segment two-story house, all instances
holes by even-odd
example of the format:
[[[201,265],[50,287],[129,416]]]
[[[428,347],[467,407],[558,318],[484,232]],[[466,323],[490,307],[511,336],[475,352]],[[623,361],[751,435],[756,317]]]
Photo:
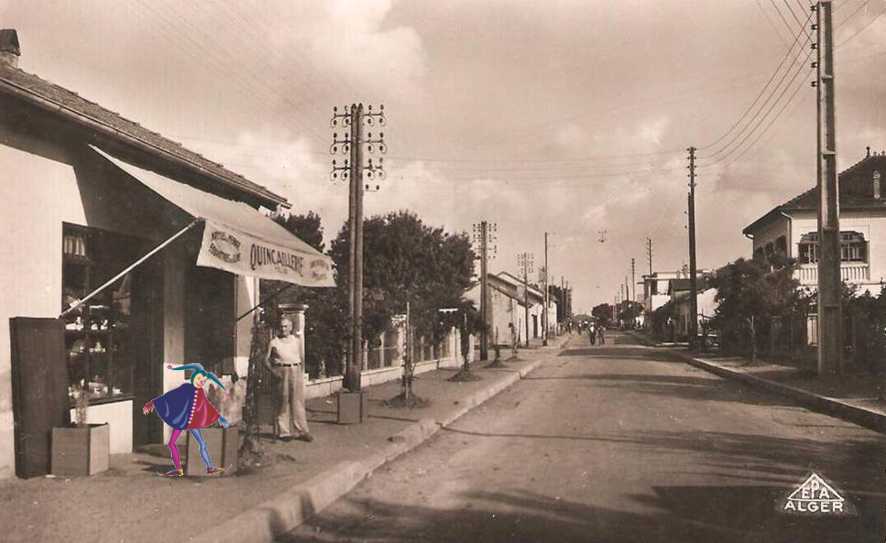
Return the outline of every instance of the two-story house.
[[[886,172],[886,153],[871,153],[869,149],[864,158],[839,174],[839,204],[841,239],[841,279],[847,283],[857,286],[860,291],[868,290],[877,295],[886,275],[886,197],[883,177]],[[815,187],[774,208],[746,227],[742,233],[752,240],[753,256],[757,258],[780,254],[798,261],[796,276],[803,286],[813,287],[817,285],[818,236],[817,227],[817,211],[818,189]]]

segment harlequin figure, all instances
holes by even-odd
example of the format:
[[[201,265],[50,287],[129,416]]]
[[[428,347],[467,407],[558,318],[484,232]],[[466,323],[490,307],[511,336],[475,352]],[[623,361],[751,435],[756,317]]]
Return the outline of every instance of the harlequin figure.
[[[180,477],[184,475],[179,452],[176,442],[182,431],[189,431],[198,444],[201,457],[208,474],[220,473],[224,469],[215,466],[210,457],[206,443],[199,429],[209,427],[217,421],[224,429],[230,426],[228,422],[209,401],[203,388],[209,380],[214,381],[221,389],[225,388],[214,373],[204,369],[201,364],[193,363],[175,367],[168,364],[167,369],[182,371],[189,370],[193,372],[189,382],[147,402],[142,408],[145,415],[155,411],[161,420],[172,428],[170,439],[167,445],[175,468],[164,475],[170,477]]]

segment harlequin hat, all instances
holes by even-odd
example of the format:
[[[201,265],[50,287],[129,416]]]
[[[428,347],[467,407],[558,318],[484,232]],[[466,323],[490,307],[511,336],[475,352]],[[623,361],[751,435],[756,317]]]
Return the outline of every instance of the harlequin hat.
[[[170,369],[178,371],[187,371],[189,370],[193,372],[190,379],[193,385],[194,378],[201,374],[205,376],[216,383],[219,387],[223,389],[225,388],[218,377],[212,372],[206,369],[199,363],[191,363],[173,367],[170,366]]]

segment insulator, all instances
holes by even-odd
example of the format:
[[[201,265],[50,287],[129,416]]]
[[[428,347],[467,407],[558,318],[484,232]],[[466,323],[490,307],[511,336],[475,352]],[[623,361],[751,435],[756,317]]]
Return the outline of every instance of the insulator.
[[[336,161],[334,158],[332,161],[333,167],[337,166],[336,165]]]
[[[367,124],[370,125],[372,125],[373,121],[373,118],[371,117],[366,117],[365,119]]]
[[[810,47],[812,50],[816,50],[817,48],[817,43],[813,42],[814,43],[811,43]]]
[[[337,113],[337,108],[338,110],[337,106],[333,106],[333,112],[336,113]]]
[[[337,153],[338,151],[338,147],[336,146],[332,146],[332,153]]]
[[[380,190],[380,186],[378,185],[376,185],[375,189],[376,191]]]
[[[367,146],[367,148],[368,152],[372,153],[373,151],[373,147],[371,144]]]
[[[382,111],[384,110],[384,106],[382,103],[380,106],[380,110]]]

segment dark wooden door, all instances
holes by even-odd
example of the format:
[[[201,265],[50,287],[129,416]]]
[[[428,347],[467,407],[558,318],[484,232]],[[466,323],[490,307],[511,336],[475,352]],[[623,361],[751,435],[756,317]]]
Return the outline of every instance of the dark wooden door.
[[[147,262],[133,272],[132,307],[130,343],[132,347],[130,355],[133,366],[133,446],[139,446],[151,443],[159,443],[163,441],[163,423],[156,415],[146,416],[142,415],[142,407],[145,402],[163,393],[163,343],[164,329],[163,310],[164,304],[162,258]]]
[[[51,454],[50,443],[52,428],[70,424],[70,407],[68,393],[68,378],[64,334],[64,323],[61,319],[16,317],[10,320],[12,355],[12,375],[15,459],[16,476],[24,478],[46,475],[49,471]]]
[[[193,267],[188,273],[186,293],[185,356],[183,363],[201,363],[208,369],[219,375],[232,372],[235,352],[235,318],[236,305],[235,292],[235,276],[227,272],[206,267]]]

